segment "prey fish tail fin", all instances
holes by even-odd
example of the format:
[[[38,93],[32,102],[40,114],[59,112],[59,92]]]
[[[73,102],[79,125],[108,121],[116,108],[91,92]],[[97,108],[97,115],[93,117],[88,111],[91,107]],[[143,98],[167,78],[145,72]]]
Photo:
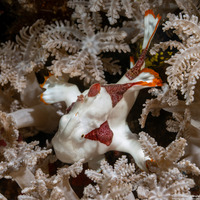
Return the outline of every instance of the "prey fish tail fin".
[[[145,29],[144,33],[144,37],[142,49],[148,49],[148,48],[153,37],[157,29],[159,23],[161,19],[161,16],[158,14],[155,18],[155,15],[151,9],[145,12],[144,25]]]
[[[142,49],[143,49],[141,54],[138,60],[134,66],[133,65],[131,57],[130,60],[130,66],[131,66],[130,70],[126,72],[125,76],[130,80],[132,80],[140,73],[141,69],[143,69],[145,65],[145,59],[147,51],[150,45],[152,39],[155,34],[156,31],[160,20],[161,20],[161,16],[158,14],[155,18],[155,15],[151,9],[145,12],[144,22],[144,26],[145,30],[144,33],[144,37]]]

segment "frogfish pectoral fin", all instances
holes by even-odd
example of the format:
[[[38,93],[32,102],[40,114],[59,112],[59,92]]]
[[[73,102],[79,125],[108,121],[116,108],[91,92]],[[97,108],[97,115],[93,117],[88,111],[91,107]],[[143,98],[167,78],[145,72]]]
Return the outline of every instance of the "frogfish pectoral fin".
[[[50,76],[46,77],[45,76],[45,80],[43,84],[40,86],[46,90],[40,95],[40,99],[43,103],[47,104],[51,104],[64,101],[65,102],[67,106],[69,106],[74,102],[76,102],[77,98],[77,97],[81,95],[81,93],[78,88],[75,84],[69,83],[65,77],[55,77],[55,76],[51,74]]]
[[[136,79],[137,79],[139,80],[132,84],[134,85],[138,85],[150,87],[162,86],[162,81],[158,73],[153,70],[148,68],[144,68],[140,73]]]

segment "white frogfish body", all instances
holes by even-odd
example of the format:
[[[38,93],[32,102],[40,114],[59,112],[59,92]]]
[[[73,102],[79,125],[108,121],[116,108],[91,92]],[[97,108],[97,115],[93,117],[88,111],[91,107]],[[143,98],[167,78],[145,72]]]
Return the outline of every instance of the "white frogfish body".
[[[144,61],[147,50],[160,20],[160,16],[155,17],[152,10],[148,10],[145,14],[145,36],[143,44],[143,51],[139,59],[133,67],[115,84],[102,85],[98,83],[94,84],[87,90],[82,93],[79,91],[76,85],[70,84],[55,78],[56,77],[50,77],[42,87],[46,89],[41,96],[42,100],[46,103],[54,103],[60,101],[65,101],[68,107],[68,112],[61,117],[58,130],[52,140],[52,142],[57,158],[63,162],[68,163],[73,163],[81,159],[87,162],[94,159],[103,154],[111,150],[115,150],[130,153],[133,157],[136,163],[141,169],[146,170],[146,166],[145,161],[147,160],[137,139],[137,135],[131,132],[126,122],[126,118],[136,99],[140,89],[150,87],[161,86],[162,82],[157,73],[150,69],[144,68]],[[60,94],[57,101],[55,95],[57,95]]]

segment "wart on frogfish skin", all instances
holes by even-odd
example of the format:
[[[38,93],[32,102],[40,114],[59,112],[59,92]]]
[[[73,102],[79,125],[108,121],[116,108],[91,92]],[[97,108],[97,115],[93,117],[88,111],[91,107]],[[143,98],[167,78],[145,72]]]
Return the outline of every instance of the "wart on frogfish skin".
[[[77,101],[83,102],[84,100],[84,95],[80,95],[77,97]]]
[[[60,92],[60,95],[66,95],[63,99],[67,104],[68,108],[68,112],[62,116],[59,124],[59,128],[52,140],[52,142],[57,158],[66,163],[73,163],[83,158],[87,162],[107,152],[112,150],[130,153],[133,157],[136,163],[141,169],[146,170],[146,160],[149,159],[145,157],[136,135],[131,132],[126,121],[127,116],[137,97],[139,90],[143,88],[161,86],[162,82],[158,74],[152,70],[144,68],[145,63],[144,61],[146,54],[148,48],[159,23],[160,19],[159,15],[155,16],[152,10],[145,11],[144,25],[145,23],[145,29],[143,45],[143,52],[134,66],[115,84],[108,84],[102,85],[98,83],[93,84],[90,88],[82,93],[79,91],[76,85],[63,82],[62,84],[58,85],[55,78],[55,89]],[[54,87],[49,87],[48,83],[43,86],[46,90],[44,96],[42,96],[44,102],[52,101],[50,94],[54,91]],[[54,102],[60,102],[56,101],[54,96]],[[130,64],[133,65],[132,59]]]
[[[88,93],[88,97],[93,97],[97,95],[99,92],[100,94],[101,87],[100,83],[97,83],[93,84],[90,88]]]

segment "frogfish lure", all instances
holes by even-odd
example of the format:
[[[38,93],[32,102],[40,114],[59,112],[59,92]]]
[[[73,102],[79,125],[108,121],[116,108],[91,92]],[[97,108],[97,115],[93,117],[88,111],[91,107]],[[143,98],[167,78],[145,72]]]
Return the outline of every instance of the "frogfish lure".
[[[82,93],[79,90],[77,86],[54,76],[50,76],[42,86],[46,89],[41,95],[41,99],[44,103],[49,104],[64,101],[68,107],[68,112],[61,117],[58,130],[52,140],[53,147],[55,151],[57,158],[63,162],[68,163],[73,163],[83,158],[85,162],[96,160],[105,153],[112,150],[124,152],[131,154],[137,164],[141,169],[146,170],[146,158],[138,141],[137,135],[131,132],[126,121],[127,116],[136,99],[140,89],[151,87],[161,86],[162,82],[158,74],[151,69],[144,68],[145,66],[145,58],[148,48],[157,28],[161,18],[159,15],[155,16],[152,10],[148,10],[145,12],[144,23],[145,28],[143,46],[143,50],[137,62],[133,64],[131,59],[131,65],[133,65],[117,83],[101,85],[100,83],[96,83]]]

